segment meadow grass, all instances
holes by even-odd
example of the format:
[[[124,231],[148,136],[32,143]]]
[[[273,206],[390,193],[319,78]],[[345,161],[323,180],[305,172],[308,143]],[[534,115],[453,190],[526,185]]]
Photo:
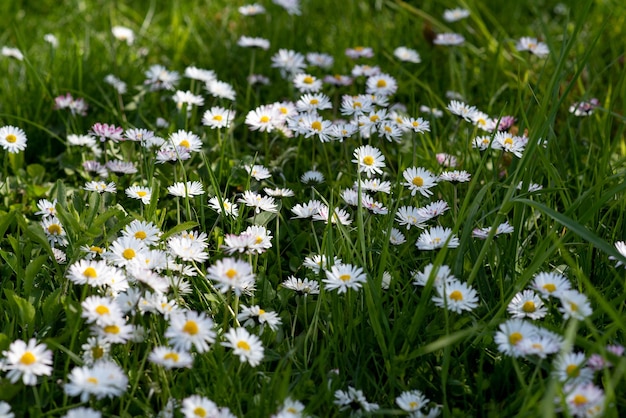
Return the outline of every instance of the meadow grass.
[[[624,56],[626,7],[619,1],[484,1],[438,2],[302,0],[298,15],[271,1],[262,2],[265,12],[251,16],[240,11],[241,1],[78,0],[0,3],[0,13],[7,22],[0,31],[0,46],[9,47],[0,58],[0,122],[3,165],[0,186],[0,302],[4,316],[0,325],[0,416],[249,416],[621,416],[626,408],[624,337],[626,329],[624,265],[626,164]],[[303,94],[297,72],[322,81],[326,75],[347,75],[350,84],[321,86],[332,106],[313,114],[291,110],[286,118],[278,109],[291,109]],[[321,51],[334,59],[328,69],[306,63],[292,71],[272,65],[281,49],[304,54]],[[347,96],[367,103],[373,93],[395,82],[398,88],[383,94],[361,118],[341,110]],[[214,106],[236,114],[227,126],[214,129],[203,115]],[[188,74],[191,67],[208,70],[229,86],[210,92],[205,81]],[[319,140],[328,120],[354,130],[343,139]],[[523,36],[546,44],[548,54],[522,50],[516,45]],[[461,45],[436,45],[433,38],[445,32],[463,35]],[[420,53],[419,63],[404,61],[393,52],[402,45]],[[269,49],[237,45],[242,35],[268,40]],[[445,19],[443,11],[459,6],[470,14],[456,22]],[[10,152],[17,135],[11,126],[23,129],[27,148]],[[474,108],[466,119],[455,114],[453,99]],[[468,181],[447,181],[444,172],[464,170]],[[354,47],[372,48],[371,57],[349,57]],[[587,115],[574,114],[572,105],[592,102]],[[127,85],[124,91],[104,81],[111,74]],[[120,139],[97,124],[107,124],[128,135]],[[130,41],[111,30],[118,25],[131,30]],[[365,185],[370,179],[387,183],[387,192]],[[290,189],[269,202],[267,188]],[[385,139],[385,127],[402,130],[394,140]],[[202,193],[192,194],[185,182],[198,182]],[[324,181],[303,181],[313,169]],[[251,83],[250,75],[263,75],[268,83]],[[189,91],[178,107],[172,96]],[[143,139],[132,135],[131,129],[145,129]],[[411,166],[429,171],[408,175]],[[421,117],[414,125],[400,118]],[[557,283],[552,295],[544,283]],[[441,236],[433,227],[448,228]]]

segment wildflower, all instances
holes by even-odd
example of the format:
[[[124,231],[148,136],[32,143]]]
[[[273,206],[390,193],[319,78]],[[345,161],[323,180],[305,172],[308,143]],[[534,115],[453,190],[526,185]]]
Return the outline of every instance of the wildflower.
[[[0,145],[3,149],[8,151],[10,153],[17,153],[26,150],[27,137],[24,131],[20,128],[8,125],[0,128]]]
[[[311,94],[307,93],[307,94],[302,95],[295,105],[297,110],[300,112],[312,112],[327,109],[331,109],[332,105],[329,97],[322,93],[315,93]]]
[[[438,33],[433,41],[434,45],[454,46],[464,44],[465,39],[462,35],[455,33]]]
[[[150,67],[145,73],[146,79],[143,83],[148,86],[150,91],[167,90],[174,90],[175,85],[179,82],[180,77],[177,71],[168,71],[163,65],[155,64]]]
[[[388,181],[382,181],[376,178],[361,180],[360,185],[363,190],[375,192],[380,192],[388,194],[391,192],[391,183]],[[358,185],[355,181],[353,188],[358,190]]]
[[[131,198],[141,200],[143,204],[149,204],[152,196],[152,189],[148,187],[138,186],[131,186],[125,190],[126,195]]]
[[[368,78],[366,82],[366,92],[369,94],[376,94],[385,96],[389,96],[393,94],[397,91],[397,83],[395,79],[389,75],[384,73],[381,73],[374,76]]]
[[[521,158],[523,152],[526,145],[526,140],[521,137],[512,135],[507,132],[498,132],[495,136],[492,143],[492,149],[500,149],[507,152],[513,153],[516,157]]]
[[[536,38],[528,37],[522,37],[517,41],[516,46],[517,51],[528,51],[537,56],[541,58],[547,56],[550,52],[548,47],[544,42],[539,42]]]
[[[100,324],[94,324],[91,328],[91,332],[104,342],[112,344],[125,344],[133,337],[134,327],[126,323],[124,318],[120,317],[112,317],[114,316],[108,318]]]
[[[187,181],[186,183],[180,182],[175,183],[167,188],[169,194],[179,197],[191,197],[204,194],[203,185],[198,181]]]
[[[215,286],[223,293],[232,290],[238,295],[254,286],[255,277],[250,264],[244,261],[233,258],[225,258],[218,261],[207,270],[207,277],[216,282]]]
[[[319,294],[319,284],[315,281],[307,279],[303,279],[297,278],[292,275],[281,284],[285,288],[301,293],[305,295],[312,294]]]
[[[617,241],[614,245],[617,251],[621,256],[622,258],[626,258],[626,242],[622,241]],[[625,264],[625,263],[619,260],[618,259],[618,258],[613,256],[609,256],[609,260],[617,260],[616,264],[615,265],[616,268],[621,266]]]
[[[188,311],[182,311],[171,314],[169,326],[164,335],[168,338],[173,347],[177,350],[189,351],[193,345],[200,354],[209,350],[209,345],[215,342],[216,333],[212,329],[214,325],[213,321],[202,312]]]
[[[411,206],[403,206],[398,209],[395,216],[395,219],[401,226],[406,224],[407,230],[414,226],[418,228],[425,228],[425,223],[429,218],[420,213],[418,208]]]
[[[91,408],[87,407],[78,407],[69,410],[65,415],[61,416],[61,418],[102,418],[102,413]]]
[[[219,214],[225,214],[234,218],[238,217],[238,207],[233,204],[229,199],[222,198],[220,202],[217,196],[215,196],[208,200],[208,205]]]
[[[358,413],[356,414],[371,412],[379,409],[379,405],[374,403],[369,403],[361,390],[357,390],[353,387],[349,386],[347,391],[337,390],[334,394],[335,399],[334,403],[338,406],[340,411],[344,411],[351,409],[352,413]]]
[[[115,142],[119,141],[124,140],[122,134],[124,130],[120,127],[116,127],[115,125],[111,124],[111,125],[104,123],[95,123],[92,127],[89,133],[93,136],[100,139],[101,143],[109,139]]]
[[[299,15],[301,14],[300,7],[300,0],[273,0],[273,3],[280,6],[281,7],[286,10],[288,14],[293,15]]]
[[[215,106],[203,113],[202,124],[209,127],[213,129],[229,128],[231,124],[235,117],[236,111],[226,109],[222,107]]]
[[[19,61],[23,61],[24,57],[24,56],[21,51],[17,48],[7,47],[8,46],[3,46],[0,53],[4,56],[7,57],[13,58]]]
[[[304,405],[300,401],[294,400],[290,398],[286,398],[283,403],[280,410],[275,414],[270,417],[273,418],[295,418],[304,416]]]
[[[314,113],[308,113],[303,115],[302,115],[298,123],[297,129],[295,129],[298,133],[303,135],[307,138],[316,135],[321,142],[331,142],[330,131],[331,121],[325,119]]]
[[[395,400],[397,405],[404,411],[408,412],[413,413],[419,412],[423,408],[430,402],[422,392],[418,390],[413,390],[411,391],[405,391],[400,394]]]
[[[370,211],[375,214],[383,214],[383,215],[388,213],[388,209],[380,202],[376,201],[370,196],[366,194],[362,195],[361,205]]]
[[[241,36],[237,41],[237,45],[248,48],[248,47],[255,48],[259,48],[264,50],[268,50],[270,46],[270,41],[264,38],[256,37]]]
[[[258,130],[261,132],[270,132],[274,130],[278,122],[276,110],[273,106],[263,105],[251,111],[247,115],[245,119],[245,124],[248,125],[250,129],[254,131]]]
[[[58,48],[59,44],[58,38],[53,34],[49,33],[48,33],[43,36],[44,41],[50,44],[52,48]]]
[[[448,110],[453,114],[461,117],[470,123],[471,120],[471,115],[477,110],[474,106],[470,106],[460,101],[456,100],[451,100],[447,107]]]
[[[536,355],[540,358],[545,359],[547,356],[558,352],[562,349],[563,339],[560,335],[553,333],[542,328],[537,328],[537,334],[530,338],[526,338],[520,341],[516,348],[520,356]]]
[[[111,262],[119,267],[122,267],[127,265],[138,256],[140,252],[146,251],[146,246],[143,241],[132,236],[122,236],[113,241],[109,249],[103,256]]]
[[[594,111],[597,106],[598,108],[599,102],[597,98],[593,98],[588,101],[579,102],[572,104],[569,108],[569,112],[574,114],[574,115],[579,117],[583,116],[590,116]]]
[[[389,240],[392,245],[400,245],[406,242],[406,238],[404,234],[399,230],[396,228],[392,228],[390,232]]]
[[[416,133],[422,133],[430,131],[430,122],[426,121],[421,118],[401,117],[401,127],[406,131],[412,131]]]
[[[354,47],[345,49],[345,55],[351,59],[366,58],[372,58],[374,55],[373,49],[371,47],[358,46]]]
[[[86,365],[92,366],[98,361],[105,359],[109,359],[110,352],[111,348],[111,344],[103,341],[95,337],[89,337],[86,343],[80,346],[83,351],[82,357]]]
[[[605,395],[602,389],[589,382],[576,385],[568,385],[563,389],[565,396],[565,402],[569,415],[576,417],[600,417],[604,415]]]
[[[493,227],[486,227],[484,228],[477,228],[472,231],[472,236],[476,238],[483,239],[487,239]],[[509,234],[514,232],[514,228],[506,221],[496,227],[496,231],[494,237],[502,234]]]
[[[86,323],[95,323],[101,326],[104,326],[116,319],[122,318],[123,314],[118,305],[110,297],[94,296],[89,296],[81,303],[82,311],[81,316],[86,319]]]
[[[457,313],[462,313],[462,311],[471,311],[478,306],[478,296],[476,290],[454,278],[449,278],[448,280],[444,281],[442,285],[436,287],[437,296],[433,296],[432,300],[436,305]]]
[[[108,192],[110,193],[114,193],[117,191],[115,183],[111,182],[107,183],[102,181],[89,181],[84,185],[84,190],[88,191],[92,191],[100,193]]]
[[[378,132],[379,136],[382,137],[391,142],[394,141],[399,142],[403,133],[399,126],[395,123],[390,121],[384,121],[379,125]]]
[[[306,54],[306,59],[311,65],[319,67],[323,69],[329,69],[333,66],[334,58],[330,55],[325,53],[311,52]]]
[[[66,246],[68,243],[66,236],[66,232],[59,219],[54,216],[50,216],[52,217],[47,217],[42,220],[41,225],[52,247],[55,243],[61,246]]]
[[[213,80],[206,83],[205,87],[208,92],[213,96],[218,98],[222,98],[233,101],[236,99],[236,92],[232,86],[228,83],[221,81],[217,80]]]
[[[399,46],[394,50],[393,55],[400,60],[406,62],[417,63],[421,63],[421,58],[418,52],[412,49],[403,46]]]
[[[187,105],[187,111],[191,110],[191,107],[196,106],[204,106],[204,97],[193,94],[191,91],[183,91],[179,90],[172,96],[172,100],[176,103],[176,106],[179,111],[183,109],[183,105]]]
[[[133,174],[138,172],[137,167],[136,169],[135,163],[128,161],[115,160],[111,160],[106,163],[105,167],[111,172],[122,174]]]
[[[127,84],[117,77],[112,74],[108,74],[104,79],[105,83],[106,83],[114,87],[118,94],[125,94],[127,91]]]
[[[527,317],[531,319],[539,319],[545,317],[547,313],[547,309],[542,300],[531,290],[525,290],[515,295],[507,307],[507,311],[515,318],[523,318]]]
[[[589,383],[593,380],[594,374],[590,368],[584,366],[586,359],[585,353],[576,353],[570,352],[560,355],[555,361],[552,373],[559,381],[577,385]]]
[[[464,170],[459,171],[458,169],[453,171],[449,171],[443,172],[439,175],[438,179],[442,181],[448,181],[453,183],[470,182],[471,174]]]
[[[142,241],[148,246],[157,244],[161,235],[161,231],[151,222],[141,221],[136,219],[126,226],[122,232],[123,236],[128,236],[133,237]]]
[[[267,325],[272,330],[276,331],[281,323],[280,317],[274,312],[270,312],[260,308],[257,304],[250,307],[242,306],[241,312],[237,315],[237,319],[245,326],[252,326],[258,324],[262,326]]]
[[[565,276],[557,273],[552,273],[540,272],[535,277],[531,286],[543,296],[550,296],[559,297],[562,293],[571,289],[571,285]]]
[[[523,355],[523,353],[520,349],[522,342],[527,339],[531,340],[535,339],[538,335],[537,327],[532,324],[521,319],[510,319],[499,326],[499,330],[495,335],[494,339],[498,346],[498,350],[504,354],[514,357],[519,357]]]
[[[93,287],[97,287],[102,285],[108,280],[110,275],[116,274],[115,269],[107,265],[107,263],[103,261],[87,260],[81,260],[69,266],[67,276],[70,281],[76,284],[82,285],[87,284]]]
[[[302,175],[300,179],[301,181],[302,182],[306,184],[311,183],[323,183],[325,179],[324,180],[324,175],[320,172],[316,170],[309,170]]]
[[[418,214],[424,219],[429,220],[435,217],[439,216],[445,212],[450,209],[446,201],[441,200],[437,200],[439,201],[432,202],[425,206],[417,209]]]
[[[118,40],[126,42],[130,47],[134,42],[134,32],[129,28],[121,26],[113,26],[111,30],[114,37]]]
[[[1,352],[5,357],[3,369],[8,370],[7,377],[14,385],[21,378],[25,385],[34,386],[37,382],[37,376],[49,376],[52,372],[52,353],[44,344],[37,344],[36,340],[32,337],[27,343],[21,340],[13,341],[10,345],[8,350]]]
[[[323,221],[326,223],[330,222],[333,224],[350,225],[352,222],[349,215],[345,210],[335,207],[331,215],[328,206],[321,204],[317,209],[317,213],[313,214],[312,219],[319,221]]]
[[[434,193],[429,189],[437,185],[437,177],[428,170],[421,167],[411,167],[403,170],[403,176],[406,181],[401,185],[407,186],[411,192],[412,197],[418,192],[425,197],[431,196]]]
[[[352,289],[356,290],[360,288],[362,284],[366,282],[367,277],[362,268],[348,264],[336,264],[332,266],[330,270],[325,270],[326,279],[322,279],[327,290],[337,290],[338,293],[345,293],[348,289]]]
[[[336,74],[334,75],[329,75],[325,76],[323,80],[325,83],[337,86],[348,86],[352,84],[352,78],[348,76],[344,75]]]
[[[55,109],[69,109],[72,115],[78,115],[85,116],[87,113],[88,106],[84,99],[80,98],[74,99],[70,93],[66,93],[68,94],[55,97]]]
[[[296,74],[301,72],[305,67],[305,57],[296,51],[284,49],[280,49],[271,59],[273,68],[277,68],[280,70],[282,78],[292,77]]]
[[[218,406],[211,400],[205,397],[197,395],[193,395],[183,399],[182,404],[181,412],[185,418],[219,417],[220,412]]]
[[[247,16],[252,16],[265,13],[265,8],[261,5],[257,3],[253,3],[255,4],[243,5],[245,6],[240,6],[238,10],[242,15]]]
[[[413,280],[413,284],[417,286],[426,286],[431,279],[434,286],[438,288],[444,286],[444,284],[451,280],[456,280],[452,274],[451,269],[447,265],[435,266],[430,262],[422,271],[412,273]]]
[[[357,97],[345,95],[342,98],[342,102],[340,110],[341,114],[345,116],[353,116],[357,117],[366,113],[370,112],[374,109],[372,101],[370,97],[362,95]]]
[[[170,237],[167,243],[168,248],[174,256],[186,261],[190,261],[202,263],[208,259],[209,255],[205,250],[207,244],[190,236],[182,235]]]
[[[118,397],[122,395],[126,390],[128,379],[122,369],[115,362],[108,360],[100,360],[92,366],[74,367],[69,375],[69,381],[64,386],[65,393],[70,396],[80,396],[81,402],[87,402],[92,394],[98,399]]]
[[[564,319],[573,318],[578,320],[582,320],[592,314],[592,309],[587,296],[575,290],[564,290],[558,295],[562,306],[558,309],[563,315]]]
[[[443,17],[445,21],[450,22],[455,22],[466,18],[470,15],[470,11],[466,9],[460,8],[457,8],[453,9],[446,9],[444,12]]]
[[[272,189],[268,188],[263,188],[264,192],[269,196],[276,197],[290,197],[294,196],[294,191],[288,188],[276,188]]]
[[[253,368],[260,364],[264,356],[264,349],[259,338],[255,335],[249,333],[245,328],[239,327],[241,328],[230,328],[227,333],[223,334],[226,341],[221,343],[224,346],[233,349],[233,353],[238,356],[241,362],[248,362]]]
[[[311,75],[304,73],[300,73],[295,75],[293,79],[294,86],[302,93],[314,93],[319,91],[322,87],[322,81]]]
[[[355,149],[353,155],[355,159],[351,161],[358,164],[358,172],[364,172],[368,177],[372,177],[373,174],[383,174],[381,169],[385,167],[384,159],[386,158],[382,154],[379,149],[368,145],[364,145]]]

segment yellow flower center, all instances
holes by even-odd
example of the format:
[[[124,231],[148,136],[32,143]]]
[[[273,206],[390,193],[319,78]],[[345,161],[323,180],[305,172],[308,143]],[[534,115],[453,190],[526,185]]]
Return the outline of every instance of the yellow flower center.
[[[224,120],[223,119],[223,116],[221,115],[214,115],[213,118],[213,120],[220,121]]]
[[[518,332],[514,332],[509,335],[509,343],[513,345],[517,345],[523,338],[522,334]]]
[[[512,138],[508,137],[504,140],[504,144],[506,145],[510,145],[509,146],[513,145],[513,141]]]
[[[543,289],[550,293],[552,293],[557,290],[555,285],[551,283],[547,283],[542,286]]]
[[[143,191],[137,191],[137,195],[140,197],[143,197],[147,195],[147,192]]]
[[[107,306],[102,305],[100,305],[96,307],[95,312],[100,315],[104,315],[110,313],[110,311]]]
[[[370,166],[374,163],[375,159],[371,156],[368,155],[363,158],[363,163],[368,166]]]
[[[304,77],[303,82],[306,84],[311,84],[315,81],[313,77],[309,76],[305,76],[307,77]]]
[[[134,235],[135,238],[142,240],[144,240],[147,236],[146,232],[142,231],[137,231]]]
[[[572,302],[570,302],[570,309],[574,312],[578,311],[578,305]]]
[[[90,249],[90,251],[95,252],[99,254],[101,254],[105,251],[100,247],[96,246],[91,246]]]
[[[417,176],[412,179],[412,184],[418,187],[422,187],[424,183],[423,177]]]
[[[128,260],[133,259],[136,255],[135,251],[131,248],[128,248],[124,250],[122,254],[123,257]]]
[[[350,281],[351,275],[347,274],[343,274],[339,276],[339,279],[344,282],[348,281],[349,279]]]
[[[259,314],[258,314],[259,316],[264,314],[266,311],[262,309],[259,309]]]
[[[420,126],[420,123],[416,121],[413,121],[412,124],[413,127],[416,128]]]
[[[387,84],[385,80],[383,79],[379,79],[377,82],[376,86],[379,88],[382,88],[387,86]]]
[[[61,226],[57,224],[51,224],[47,229],[50,234],[53,235],[60,235],[62,231]]]
[[[118,334],[120,331],[120,327],[116,325],[109,325],[104,327],[104,331],[109,334]]]
[[[251,347],[250,346],[250,345],[245,341],[242,340],[238,342],[236,346],[241,349],[246,350],[244,351],[249,351]]]
[[[354,101],[353,107],[356,108],[360,108],[362,107],[362,103],[357,101],[355,103]]]
[[[439,244],[441,242],[441,238],[437,237],[435,238],[432,239],[432,240],[434,244]]]
[[[311,127],[313,130],[320,131],[322,128],[322,123],[319,121],[315,121],[311,123]]]
[[[577,365],[575,364],[571,364],[566,367],[566,373],[569,378],[577,377],[580,375],[580,371]]]
[[[393,131],[391,127],[387,125],[387,126],[384,127],[384,130],[389,133],[392,133]]]
[[[196,416],[201,417],[206,417],[207,413],[206,410],[201,407],[197,407],[193,410],[193,414]]]
[[[91,377],[87,378],[87,380],[88,382],[93,384],[96,385],[99,383],[98,379],[94,377]]]
[[[522,309],[523,311],[527,313],[531,313],[535,312],[536,308],[535,303],[532,301],[527,301],[523,304]]]
[[[98,359],[103,357],[104,355],[104,349],[101,347],[97,346],[97,347],[92,348],[92,355],[94,359]]]
[[[33,352],[27,351],[22,355],[20,359],[20,363],[26,365],[31,365],[36,362],[36,358],[34,354],[31,353]]]
[[[296,415],[298,411],[294,408],[292,407],[288,407],[287,410],[288,413]]]
[[[237,274],[236,270],[232,269],[230,269],[226,271],[225,274],[229,279],[233,279]]]
[[[261,117],[260,120],[261,123],[268,123],[270,121],[270,117],[269,117],[265,115]]]
[[[95,278],[97,277],[97,273],[95,269],[92,267],[87,267],[83,272],[83,276],[90,279]]]
[[[179,143],[179,146],[186,147],[184,148],[189,148],[190,146],[190,144],[188,140],[185,139],[183,140]]]
[[[409,405],[410,409],[415,410],[420,405],[416,402],[414,401],[410,401],[412,402],[409,402]]]
[[[378,121],[380,119],[378,115],[373,115],[371,116],[370,117],[370,121],[374,123]]]
[[[164,356],[164,360],[171,360],[174,362],[178,362],[179,360],[179,356],[178,354],[173,352],[169,352]]]
[[[15,143],[17,141],[17,137],[13,134],[8,134],[5,138],[7,142],[11,143]]]
[[[257,244],[259,244],[263,241],[263,237],[259,236],[257,236],[255,240],[256,245]]]
[[[578,394],[576,395],[575,395],[573,399],[573,403],[578,407],[582,406],[588,403],[588,400],[584,395]]]
[[[182,331],[188,334],[193,335],[194,335],[198,333],[199,332],[199,328],[196,322],[190,320],[188,321],[187,321],[183,327]]]
[[[454,291],[449,294],[449,298],[457,302],[462,301],[463,299],[463,295],[461,291],[457,290]]]

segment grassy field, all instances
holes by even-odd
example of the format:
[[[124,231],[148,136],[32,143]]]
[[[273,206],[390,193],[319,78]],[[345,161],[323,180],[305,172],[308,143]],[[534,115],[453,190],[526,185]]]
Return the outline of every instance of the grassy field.
[[[0,30],[0,153],[4,161],[0,177],[0,417],[296,417],[388,416],[499,417],[620,417],[626,410],[624,338],[626,331],[626,244],[625,33],[626,6],[617,0],[499,2],[494,0],[450,2],[291,0],[274,1],[146,0],[0,1],[5,23]]]

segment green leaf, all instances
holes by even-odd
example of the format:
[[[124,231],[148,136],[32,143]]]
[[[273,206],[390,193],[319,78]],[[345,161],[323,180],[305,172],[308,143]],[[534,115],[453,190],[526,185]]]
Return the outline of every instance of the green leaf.
[[[23,327],[27,327],[31,332],[34,328],[35,308],[27,300],[17,295],[16,293],[9,289],[5,288],[4,292],[15,315],[18,319],[18,324]]]
[[[0,237],[3,237],[5,234],[10,225],[15,221],[15,212],[10,212],[6,214],[1,216],[0,217]]]
[[[32,289],[35,277],[40,270],[43,263],[49,259],[49,255],[41,255],[32,260],[27,266],[25,270],[23,287],[24,285],[24,294],[29,295],[31,294]]]

